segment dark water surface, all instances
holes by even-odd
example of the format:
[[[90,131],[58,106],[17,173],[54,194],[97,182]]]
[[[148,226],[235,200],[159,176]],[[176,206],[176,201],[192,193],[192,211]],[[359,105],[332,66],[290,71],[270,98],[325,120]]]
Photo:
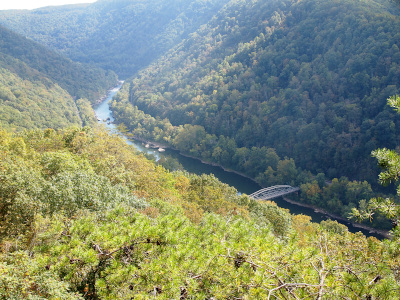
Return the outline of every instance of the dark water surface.
[[[166,149],[166,151],[161,153],[154,149],[147,148],[140,142],[129,140],[125,138],[126,142],[131,145],[132,145],[140,151],[152,154],[158,159],[162,156],[170,156],[178,160],[181,165],[190,173],[194,173],[199,175],[204,174],[214,174],[220,181],[228,184],[234,187],[241,193],[250,194],[258,190],[262,187],[252,180],[233,172],[226,171],[221,167],[203,163],[197,159],[181,155],[178,151],[170,149]],[[113,123],[114,119],[109,107],[109,102],[122,86],[122,81],[121,84],[115,88],[109,91],[107,98],[100,104],[94,108],[96,115],[100,120],[99,122],[104,124],[113,132],[117,133],[117,128]],[[323,214],[316,212],[312,209],[303,207],[289,203],[283,200],[284,199],[280,197],[272,200],[275,202],[281,207],[288,209],[293,214],[302,214],[310,216],[313,222],[319,222],[328,218],[328,217]],[[371,233],[367,230],[359,228],[353,227],[350,222],[344,222],[338,219],[337,221],[348,226],[349,230],[354,233],[360,231],[367,236],[374,236],[378,238],[382,238],[382,236],[375,233]],[[109,121],[103,121],[109,119]]]

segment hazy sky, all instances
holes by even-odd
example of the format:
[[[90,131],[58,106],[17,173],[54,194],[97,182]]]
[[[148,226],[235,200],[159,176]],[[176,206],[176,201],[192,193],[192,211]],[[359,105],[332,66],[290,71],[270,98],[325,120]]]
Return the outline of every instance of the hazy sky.
[[[96,0],[0,0],[0,10],[13,9],[32,9],[47,6],[52,6],[68,4],[85,3],[92,3],[98,1]]]

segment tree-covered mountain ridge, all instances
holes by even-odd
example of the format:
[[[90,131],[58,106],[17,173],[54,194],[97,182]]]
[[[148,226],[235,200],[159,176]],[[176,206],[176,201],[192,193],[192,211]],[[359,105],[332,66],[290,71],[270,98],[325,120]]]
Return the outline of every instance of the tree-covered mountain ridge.
[[[48,7],[32,10],[14,10],[0,11],[0,23],[9,28],[77,61],[84,63],[93,63],[106,70],[113,70],[122,78],[128,78],[163,54],[168,50],[208,21],[229,0],[150,0],[146,1],[106,0],[101,0],[91,4]]]
[[[0,129],[0,298],[9,299],[272,299],[398,299],[400,295],[398,211],[391,201],[386,203],[395,220],[392,240],[380,241],[372,237],[349,233],[345,226],[329,220],[316,224],[304,215],[294,216],[269,201],[259,202],[220,182],[212,175],[199,176],[180,171],[171,172],[146,159],[122,139],[100,128],[78,127],[38,130],[15,130],[15,117],[3,123],[7,130]],[[281,111],[280,103],[291,112],[298,106],[277,97],[290,86],[296,92],[303,92],[293,77],[302,78],[296,70],[296,59],[280,48],[263,60],[264,49],[281,44],[291,15],[296,16],[295,7],[315,2],[300,2],[231,1],[213,21],[224,26],[226,33],[209,40],[211,22],[193,35],[176,51],[125,85],[113,103],[115,116],[126,123],[135,135],[168,142],[184,151],[230,166],[234,163],[261,182],[300,182],[308,201],[325,202],[328,207],[345,207],[344,212],[357,205],[359,216],[369,218],[373,212],[364,200],[372,193],[368,183],[351,181],[345,178],[335,179],[328,186],[323,172],[315,176],[295,166],[295,162],[268,145],[242,145],[239,138],[229,134],[235,123],[232,112],[246,120],[252,131],[241,131],[251,139],[256,136],[258,112],[257,97],[262,81],[255,85],[254,68],[272,62],[276,69],[267,83],[272,83],[269,100],[275,96],[276,109],[265,104],[272,114],[264,116],[262,122],[274,121]],[[16,115],[35,105],[36,117],[49,105],[48,98],[61,103],[55,93],[60,92],[71,109],[70,116],[65,108],[54,114],[50,121],[63,114],[83,124],[82,111],[91,111],[87,101],[75,102],[56,79],[35,67],[29,52],[18,57],[1,53],[0,70],[1,108],[12,107]],[[153,86],[146,72],[158,75],[190,46],[199,54],[181,61],[194,81],[168,73],[164,80],[174,80],[167,89],[154,93],[160,86],[157,75]],[[396,48],[384,44],[381,48],[393,50],[393,56],[382,54],[379,59],[389,60],[395,74],[375,73],[385,84],[396,78]],[[319,65],[313,63],[312,50],[298,66],[302,70],[308,63],[315,84],[322,82],[316,74]],[[396,117],[377,100],[376,106],[384,112],[391,129],[396,130]],[[387,162],[388,153],[378,156],[381,166],[398,170],[398,160]],[[271,29],[269,37],[260,35],[251,15]],[[222,134],[212,133],[202,121],[202,108],[209,123],[222,127],[213,129],[229,132]],[[309,105],[324,97],[325,83],[319,88],[321,98],[310,92]],[[366,3],[373,8],[386,20],[385,8],[372,2]],[[373,132],[376,138],[387,128],[382,125]],[[397,86],[394,82],[383,94],[396,92]],[[316,22],[311,22],[309,33],[317,33]],[[307,105],[302,113],[308,113],[312,122],[313,111]],[[174,106],[184,111],[172,119]],[[390,28],[382,27],[381,34],[390,37]],[[275,54],[286,55],[281,67]],[[283,66],[288,66],[289,73],[281,78]],[[304,155],[313,150],[314,142],[305,149]],[[313,12],[313,4],[299,11]],[[346,104],[358,106],[343,95]],[[343,121],[341,134],[349,133]],[[167,109],[164,117],[156,105]],[[280,124],[290,123],[290,113]],[[334,5],[345,3],[351,8],[351,2],[330,2]],[[223,55],[224,62],[220,62],[217,46]],[[144,99],[144,89],[148,90],[150,99]],[[326,110],[339,103],[332,100]],[[44,123],[40,126],[67,126]],[[202,103],[207,97],[216,102]],[[311,41],[304,51],[315,44]],[[200,68],[209,63],[210,69]],[[228,82],[222,75],[232,77]],[[344,25],[353,19],[345,18]],[[139,85],[142,78],[147,85]],[[85,108],[78,111],[74,105]],[[145,114],[147,108],[153,115]]]
[[[15,58],[41,73],[45,77],[47,77],[67,91],[73,98],[87,98],[93,102],[105,94],[108,89],[117,83],[117,77],[112,71],[108,72],[96,67],[75,62],[49,49],[42,45],[20,35],[0,25],[0,35],[1,39],[0,46],[0,53]],[[25,79],[29,79],[29,75],[22,72],[17,74],[21,76]],[[14,73],[20,69],[15,69]]]
[[[329,179],[345,176],[375,184],[378,172],[375,161],[370,157],[371,151],[379,147],[395,147],[399,141],[399,118],[385,104],[388,97],[398,92],[400,69],[399,37],[400,27],[398,6],[388,1],[306,1],[231,1],[206,25],[128,83],[112,105],[115,117],[137,136],[170,143],[182,151],[245,173],[256,179],[264,186],[285,183],[297,185],[314,182],[301,169]],[[327,208],[338,212],[338,207],[357,205],[359,199],[353,202],[338,194],[321,196],[324,185],[311,184],[303,187],[313,199],[307,201],[321,204]],[[276,154],[284,163],[278,169]],[[348,185],[347,179],[342,178],[335,181]]]
[[[37,128],[61,128],[73,125],[87,125],[94,124],[95,120],[89,100],[93,102],[105,94],[106,90],[116,84],[116,75],[112,73],[107,74],[104,70],[78,64],[52,51],[5,28],[0,26],[0,123],[2,127],[14,131]]]

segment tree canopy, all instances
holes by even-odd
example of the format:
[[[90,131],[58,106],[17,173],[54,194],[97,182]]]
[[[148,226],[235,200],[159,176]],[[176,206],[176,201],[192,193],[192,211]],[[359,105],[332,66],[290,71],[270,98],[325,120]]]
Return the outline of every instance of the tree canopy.
[[[93,63],[106,70],[113,70],[122,78],[127,78],[133,75],[142,68],[146,67],[157,58],[208,21],[229,0],[150,0],[146,1],[102,0],[92,4],[82,5],[71,5],[67,7],[46,7],[30,11],[22,10],[0,11],[0,23],[32,39],[77,61],[84,63]]]
[[[141,138],[165,142],[186,153],[239,171],[255,179],[262,185],[287,184],[304,185],[301,200],[318,205],[345,216],[363,199],[371,194],[371,185],[377,190],[376,177],[379,171],[369,153],[379,146],[393,147],[399,143],[400,118],[385,106],[386,99],[398,91],[400,68],[398,57],[400,24],[398,20],[399,10],[396,4],[383,1],[366,1],[358,3],[346,0],[322,1],[305,0],[300,2],[286,1],[231,1],[217,13],[212,20],[160,59],[134,77],[114,101],[112,108],[117,122],[124,123],[133,134]],[[320,174],[329,182],[336,178],[338,185],[319,185],[322,194],[317,191],[313,176]],[[334,187],[342,186],[341,192],[332,192]]]
[[[9,299],[33,298],[38,299],[149,299],[155,296],[160,299],[231,298],[267,299],[316,297],[326,299],[351,297],[397,299],[399,295],[398,276],[398,254],[391,251],[392,243],[349,233],[345,227],[332,221],[324,221],[320,225],[310,222],[310,218],[302,215],[294,216],[270,202],[258,202],[243,195],[210,175],[196,176],[179,171],[171,173],[149,161],[118,137],[97,129],[75,127],[62,130],[33,130],[15,134],[0,130],[0,296]]]
[[[24,37],[0,25],[0,34],[1,40],[0,44],[1,64],[24,79],[29,80],[38,76],[38,72],[43,76],[48,78],[52,82],[57,84],[68,92],[73,98],[86,98],[93,102],[105,94],[108,89],[117,83],[117,78],[114,72],[101,69],[90,65],[73,62],[69,59],[55,52],[50,50],[42,45]],[[28,70],[25,65],[32,69],[36,70],[36,73]],[[13,60],[18,60],[17,64]]]
[[[77,125],[81,126],[92,125],[96,123],[91,106],[97,100],[106,93],[107,89],[116,84],[116,75],[111,72],[107,73],[102,70],[78,64],[52,51],[5,28],[0,26],[0,123],[2,127],[14,131],[37,128],[62,128]]]

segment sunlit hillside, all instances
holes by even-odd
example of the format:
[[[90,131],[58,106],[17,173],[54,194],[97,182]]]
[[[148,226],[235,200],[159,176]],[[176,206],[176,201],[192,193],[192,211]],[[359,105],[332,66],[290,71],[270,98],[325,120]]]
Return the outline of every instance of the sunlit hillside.
[[[295,299],[354,299],[361,300],[400,299],[400,211],[399,207],[400,125],[400,11],[398,2],[383,0],[348,1],[284,0],[100,0],[95,3],[28,10],[0,11],[0,201],[0,299],[206,299],[210,300]],[[273,199],[306,209],[309,215],[291,213],[266,197],[261,201],[223,182],[219,173],[196,175],[183,169],[183,158],[237,177],[247,186],[247,180],[257,187],[293,188],[286,199]],[[354,231],[363,227],[365,234],[383,233],[382,239],[351,232],[331,217],[344,223],[351,219]]]

